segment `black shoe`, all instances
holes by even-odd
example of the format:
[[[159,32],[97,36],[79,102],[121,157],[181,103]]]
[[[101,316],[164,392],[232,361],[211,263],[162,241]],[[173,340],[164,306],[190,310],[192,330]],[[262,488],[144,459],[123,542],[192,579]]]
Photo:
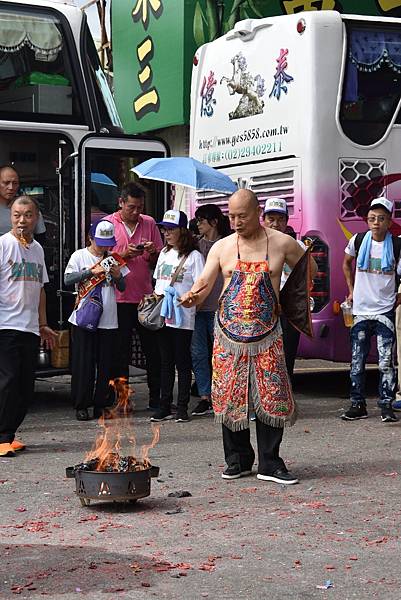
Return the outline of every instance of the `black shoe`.
[[[252,474],[252,467],[248,469],[241,469],[241,467],[237,464],[233,464],[235,465],[228,466],[223,472],[221,476],[224,479],[235,479],[250,475]]]
[[[171,420],[173,419],[173,416],[170,411],[161,410],[157,410],[150,418],[150,421],[154,422],[158,422],[162,421]]]
[[[177,423],[180,422],[189,422],[189,419],[188,414],[186,410],[178,410],[176,414],[175,420]]]
[[[349,420],[349,421],[367,418],[368,416],[366,405],[365,403],[359,403],[351,406],[341,417],[344,420]]]
[[[213,414],[213,410],[211,404],[208,400],[204,399],[200,400],[200,401],[192,412],[193,417],[194,416],[201,416]]]
[[[76,419],[79,421],[86,421],[90,420],[90,417],[87,409],[80,409],[76,410]]]
[[[388,404],[381,407],[381,421],[385,423],[394,422],[398,422],[398,418],[394,413],[391,404]]]
[[[278,468],[274,473],[270,475],[266,475],[259,473],[257,474],[257,478],[262,480],[275,482],[286,485],[291,485],[296,484],[299,482],[297,478],[291,475],[287,469],[283,468]]]

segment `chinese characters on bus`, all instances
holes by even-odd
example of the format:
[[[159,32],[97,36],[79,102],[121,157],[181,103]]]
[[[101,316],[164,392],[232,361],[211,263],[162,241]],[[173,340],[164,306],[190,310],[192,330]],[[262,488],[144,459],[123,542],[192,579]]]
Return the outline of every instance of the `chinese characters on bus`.
[[[205,116],[212,117],[214,110],[214,106],[216,103],[216,99],[213,97],[217,81],[215,78],[214,74],[211,70],[208,77],[204,76],[202,85],[200,93],[201,97],[201,116]]]
[[[135,117],[139,120],[150,112],[158,112],[160,107],[160,99],[156,86],[152,86],[153,74],[151,66],[151,61],[154,55],[154,45],[152,37],[148,34],[137,47],[136,53],[139,63],[140,69],[138,73],[138,81],[141,88],[141,92],[134,100],[133,105]],[[148,27],[151,15],[158,20],[163,11],[163,6],[161,0],[137,0],[132,12],[132,16],[134,23],[141,23],[146,31]]]
[[[281,49],[279,57],[276,60],[277,63],[276,72],[274,76],[274,83],[271,91],[269,97],[273,96],[280,100],[282,90],[286,95],[288,90],[287,84],[293,81],[293,77],[291,76],[285,71],[288,66],[287,57],[288,53],[288,49]]]

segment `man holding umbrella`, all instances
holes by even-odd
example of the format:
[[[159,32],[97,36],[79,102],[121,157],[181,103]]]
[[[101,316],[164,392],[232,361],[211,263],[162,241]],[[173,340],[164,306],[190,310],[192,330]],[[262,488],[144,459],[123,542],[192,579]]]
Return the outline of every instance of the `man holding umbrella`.
[[[217,422],[222,423],[224,448],[227,467],[221,476],[226,479],[234,479],[251,474],[255,453],[250,443],[249,416],[251,409],[255,411],[258,448],[258,479],[287,485],[299,482],[287,469],[279,454],[284,425],[295,422],[296,410],[284,358],[278,301],[281,273],[285,262],[293,269],[304,253],[296,241],[280,232],[262,227],[260,223],[260,210],[256,195],[248,190],[239,190],[231,196],[229,203],[229,217],[235,233],[215,243],[209,253],[204,271],[191,290],[181,297],[183,306],[201,305],[211,290],[220,271],[225,279],[217,313],[213,359],[212,401]]]

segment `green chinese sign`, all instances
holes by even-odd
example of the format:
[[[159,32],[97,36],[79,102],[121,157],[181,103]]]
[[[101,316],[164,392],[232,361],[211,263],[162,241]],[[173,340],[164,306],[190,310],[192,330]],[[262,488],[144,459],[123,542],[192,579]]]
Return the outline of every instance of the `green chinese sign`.
[[[193,33],[194,3],[187,0],[114,0],[111,10],[114,82],[116,102],[126,133],[137,133],[188,122],[188,114],[190,78],[193,56],[196,49]]]
[[[342,13],[394,17],[401,17],[401,0],[113,0],[112,5],[112,34],[115,99],[126,133],[138,133],[175,125],[188,123],[190,83],[193,56],[197,47],[232,29],[238,20],[298,13],[302,11],[321,10],[337,10]]]

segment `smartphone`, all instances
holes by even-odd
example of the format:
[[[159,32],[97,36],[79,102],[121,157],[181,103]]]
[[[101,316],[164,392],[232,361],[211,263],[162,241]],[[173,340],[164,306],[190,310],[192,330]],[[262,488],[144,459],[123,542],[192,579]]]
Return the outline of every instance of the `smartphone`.
[[[144,244],[139,244],[137,245],[136,245],[135,249],[138,250],[144,250],[145,247]]]

